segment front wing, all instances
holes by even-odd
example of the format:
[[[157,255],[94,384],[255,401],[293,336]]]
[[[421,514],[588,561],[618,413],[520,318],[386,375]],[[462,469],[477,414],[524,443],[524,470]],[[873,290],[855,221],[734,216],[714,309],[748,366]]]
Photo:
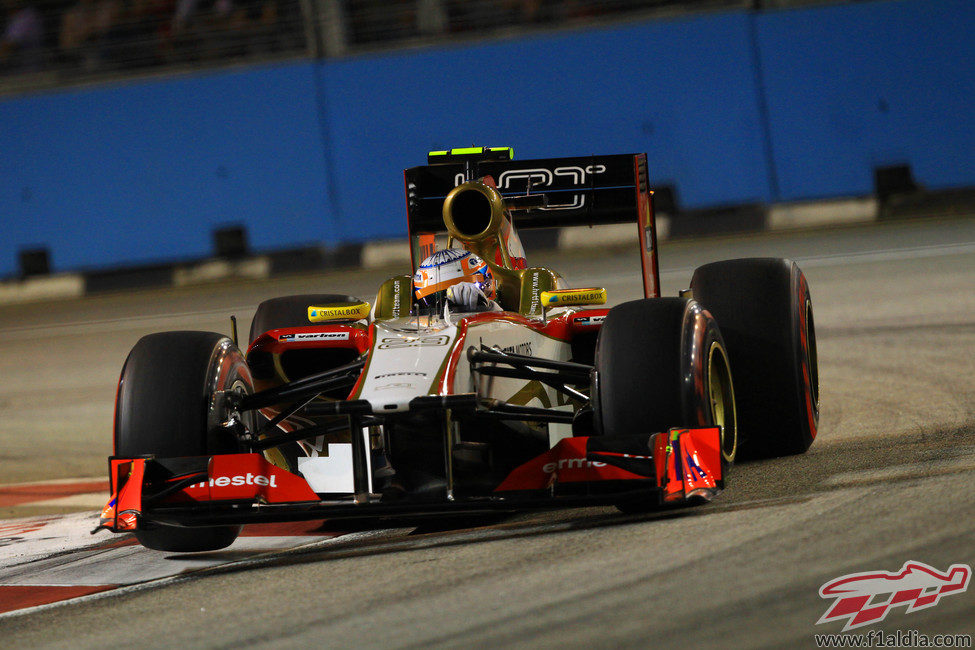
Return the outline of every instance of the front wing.
[[[135,531],[148,525],[207,526],[304,520],[427,515],[610,504],[639,500],[648,505],[666,506],[709,500],[723,488],[724,476],[720,448],[720,428],[674,429],[667,432],[618,437],[572,437],[561,440],[548,451],[514,469],[489,495],[452,495],[441,500],[413,500],[383,501],[380,496],[317,495],[303,477],[275,466],[258,453],[228,454],[170,459],[151,457],[109,459],[112,496],[102,513],[99,527],[116,532]]]

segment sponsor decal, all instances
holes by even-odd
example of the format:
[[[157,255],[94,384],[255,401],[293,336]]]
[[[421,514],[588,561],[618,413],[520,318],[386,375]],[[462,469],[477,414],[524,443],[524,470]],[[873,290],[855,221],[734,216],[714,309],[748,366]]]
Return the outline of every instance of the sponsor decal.
[[[276,480],[276,476],[272,474],[270,476],[260,475],[255,475],[249,472],[245,475],[225,476],[210,478],[208,482],[203,482],[189,486],[186,490],[202,489],[211,486],[219,487],[253,485],[270,487],[274,488],[278,487]]]
[[[584,325],[594,325],[599,324],[605,321],[606,317],[605,315],[598,315],[596,316],[588,316],[578,317],[572,320],[574,323]]]
[[[489,349],[493,349],[508,354],[515,354],[525,356],[534,356],[532,342],[528,341],[504,347],[489,346]],[[479,347],[485,347],[483,337],[479,337]]]
[[[209,479],[189,486],[173,498],[178,501],[188,498],[196,501],[219,500],[244,500],[257,499],[272,503],[318,500],[315,493],[310,489],[306,481],[298,476],[275,466],[269,462],[260,454],[232,454],[212,456],[209,469]]]
[[[532,276],[531,287],[531,302],[529,310],[529,314],[536,314],[539,306],[539,272],[535,271]]]
[[[358,320],[367,318],[370,310],[370,306],[366,301],[351,305],[339,305],[309,306],[307,312],[309,322],[321,322],[335,320]]]
[[[392,318],[399,318],[401,311],[401,281],[397,278],[393,283],[393,297]]]
[[[349,332],[321,332],[319,333],[300,333],[284,334],[279,336],[278,340],[284,342],[296,342],[316,340],[349,340],[350,336]]]
[[[559,305],[600,304],[605,304],[607,297],[606,290],[602,288],[585,288],[583,289],[555,290],[551,291],[543,291],[541,297],[543,304],[547,307]]]
[[[590,458],[588,447],[589,437],[571,437],[562,439],[547,452],[542,454],[513,470],[494,491],[546,489],[560,483],[612,480],[647,479],[647,477],[617,466],[604,456],[605,460],[597,460]]]
[[[413,383],[390,383],[392,384],[387,384],[373,388],[372,390],[377,391],[399,389],[407,389],[412,388],[417,385]]]
[[[404,371],[400,372],[386,373],[374,376],[376,380],[385,378],[394,377],[405,377],[409,376],[422,377],[426,377],[427,373],[423,372],[411,371]]]
[[[589,468],[606,467],[607,463],[596,461],[591,461],[582,457],[577,458],[561,458],[555,461],[544,464],[541,469],[545,474],[553,474],[559,470],[588,467]]]
[[[524,184],[528,189],[551,187],[556,179],[568,179],[573,186],[584,188],[591,182],[591,176],[604,173],[606,169],[605,165],[598,164],[584,167],[576,166],[563,166],[552,169],[540,168],[511,169],[501,173],[498,179],[497,186],[499,190],[509,189],[515,186]],[[565,210],[581,208],[585,205],[586,197],[584,193],[572,194],[570,202],[549,205],[538,209],[545,210]],[[464,175],[458,175],[457,180],[462,180]]]
[[[877,571],[859,572],[838,577],[822,585],[818,593],[822,599],[836,599],[816,624],[845,620],[844,631],[883,621],[892,609],[905,606],[905,614],[936,606],[944,596],[961,594],[967,590],[971,576],[971,566],[964,564],[954,564],[943,572],[919,561],[908,561],[897,572]]]
[[[393,349],[413,347],[420,347],[443,346],[449,343],[450,337],[445,335],[439,335],[437,336],[413,337],[393,337],[383,338],[378,346],[379,349]]]
[[[515,354],[525,356],[534,356],[533,353],[532,343],[529,341],[501,348],[501,351],[510,354]]]

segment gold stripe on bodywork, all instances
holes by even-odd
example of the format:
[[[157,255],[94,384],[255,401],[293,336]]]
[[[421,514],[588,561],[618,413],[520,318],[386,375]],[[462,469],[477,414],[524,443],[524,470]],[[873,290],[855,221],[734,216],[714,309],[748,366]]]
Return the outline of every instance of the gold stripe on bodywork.
[[[409,316],[412,304],[412,281],[410,275],[399,275],[386,280],[380,288],[377,297],[375,307],[375,319],[384,320]]]
[[[278,448],[269,448],[264,451],[264,456],[267,461],[283,470],[291,472],[298,469],[290,467],[283,453]],[[263,440],[268,437],[266,435],[259,438]]]
[[[530,318],[542,316],[544,305],[542,298],[544,294],[554,290],[558,285],[558,276],[554,271],[541,267],[533,267],[523,270],[521,286],[519,312]]]
[[[513,405],[520,406],[526,406],[531,400],[536,398],[540,400],[544,408],[552,408],[551,400],[544,385],[537,380],[531,380],[511,397],[506,402]]]

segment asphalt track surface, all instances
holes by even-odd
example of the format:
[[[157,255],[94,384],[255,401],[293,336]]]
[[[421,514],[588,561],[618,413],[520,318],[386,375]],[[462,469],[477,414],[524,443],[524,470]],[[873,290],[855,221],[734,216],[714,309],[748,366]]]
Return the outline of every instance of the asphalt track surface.
[[[519,515],[498,523],[475,522],[358,535],[195,574],[195,578],[0,619],[0,637],[5,647],[310,647],[696,647],[814,647],[813,634],[840,631],[840,624],[815,625],[831,603],[818,596],[820,585],[843,574],[875,570],[896,571],[910,559],[944,570],[951,564],[975,563],[975,218],[902,222],[837,230],[718,238],[662,245],[661,266],[665,296],[686,286],[695,265],[719,259],[757,255],[797,258],[810,280],[818,335],[822,404],[820,434],[807,455],[737,465],[723,494],[708,506],[643,516],[622,515],[607,507]],[[0,308],[0,464],[4,483],[102,475],[109,451],[114,386],[126,352],[144,333],[173,329],[229,330],[228,314],[237,313],[244,333],[257,302],[270,296],[317,291],[347,291],[370,299],[387,273],[358,271]],[[635,251],[607,250],[594,255],[534,256],[531,261],[559,269],[576,286],[604,285],[615,302],[639,297]],[[894,607],[884,622],[858,631],[915,629],[924,634],[975,634],[975,587],[914,614]]]

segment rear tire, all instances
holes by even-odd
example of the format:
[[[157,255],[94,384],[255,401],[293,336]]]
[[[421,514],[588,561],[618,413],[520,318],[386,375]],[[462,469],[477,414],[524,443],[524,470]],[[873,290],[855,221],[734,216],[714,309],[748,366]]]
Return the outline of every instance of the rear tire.
[[[304,294],[298,295],[284,296],[263,301],[258,307],[252,320],[248,341],[252,343],[258,336],[274,329],[301,327],[314,325],[308,319],[307,310],[309,306],[339,303],[357,303],[361,302],[358,298],[342,294]]]
[[[164,458],[234,453],[240,452],[234,433],[220,426],[211,404],[212,393],[219,390],[236,390],[246,393],[253,393],[253,384],[248,367],[241,353],[229,338],[217,333],[181,331],[146,335],[137,342],[123,366],[117,398],[114,440],[116,456],[137,457],[149,454]],[[216,550],[230,545],[239,534],[241,526],[186,528],[159,525],[152,525],[134,533],[142,545],[156,550],[185,552]]]
[[[698,267],[690,283],[694,298],[712,314],[720,326],[735,374],[739,424],[742,435],[741,458],[765,458],[803,453],[809,448],[817,433],[819,414],[818,367],[814,321],[808,282],[799,267],[791,260],[775,258],[750,258],[717,262]]]

